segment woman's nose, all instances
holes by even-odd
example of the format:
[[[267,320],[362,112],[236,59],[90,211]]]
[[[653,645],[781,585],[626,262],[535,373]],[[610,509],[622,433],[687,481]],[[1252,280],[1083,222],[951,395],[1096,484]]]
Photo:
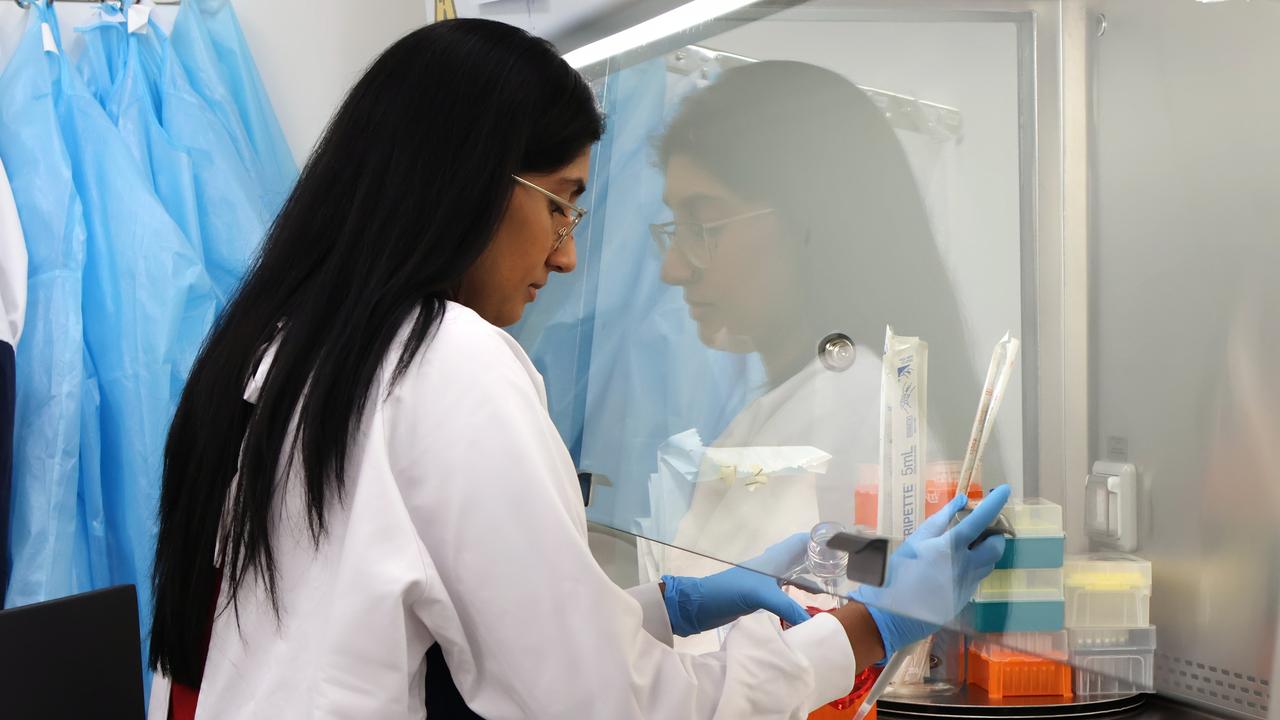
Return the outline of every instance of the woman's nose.
[[[661,278],[664,283],[675,286],[685,286],[691,284],[697,276],[697,271],[683,251],[672,245],[666,251],[661,268]]]
[[[555,272],[564,273],[571,273],[577,266],[575,237],[571,232],[556,250],[552,252],[547,261],[548,267]]]

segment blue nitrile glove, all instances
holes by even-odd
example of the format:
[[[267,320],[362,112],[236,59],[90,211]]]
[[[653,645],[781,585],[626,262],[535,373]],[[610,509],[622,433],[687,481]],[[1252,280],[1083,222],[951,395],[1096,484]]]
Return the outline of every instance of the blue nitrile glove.
[[[783,592],[776,578],[803,563],[807,550],[808,534],[798,533],[772,546],[759,556],[727,570],[705,577],[661,576],[665,584],[664,599],[674,635],[684,637],[719,627],[758,610],[767,610],[794,626],[809,619],[807,611],[798,603]]]
[[[881,634],[886,659],[907,646],[930,635],[955,618],[972,598],[980,582],[992,571],[1004,552],[1005,537],[995,535],[969,547],[996,518],[1011,495],[1009,487],[1003,484],[991,492],[970,515],[948,530],[953,517],[967,506],[967,498],[959,495],[923,523],[891,556],[888,569],[888,580],[883,587],[862,586],[851,595],[853,599],[866,605]]]

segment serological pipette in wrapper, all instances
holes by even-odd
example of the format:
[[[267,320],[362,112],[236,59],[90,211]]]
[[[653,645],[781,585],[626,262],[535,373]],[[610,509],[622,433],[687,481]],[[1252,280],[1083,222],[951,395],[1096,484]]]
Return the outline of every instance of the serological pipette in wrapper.
[[[890,325],[886,330],[881,383],[880,448],[880,489],[877,506],[878,529],[882,535],[903,538],[913,533],[923,519],[924,507],[924,484],[923,471],[927,461],[927,372],[928,344],[918,338],[897,336]]]
[[[958,484],[957,495],[967,495],[977,467],[980,463],[991,433],[995,419],[1011,377],[1021,343],[1007,332],[994,349],[969,440]]]
[[[897,336],[891,326],[887,326],[882,364],[880,434],[880,484],[877,519],[881,534],[904,538],[913,533],[923,519],[924,507],[923,469],[927,461],[927,372],[928,344],[918,338]],[[865,698],[856,715],[857,720],[864,718],[913,653],[927,640],[895,653]]]

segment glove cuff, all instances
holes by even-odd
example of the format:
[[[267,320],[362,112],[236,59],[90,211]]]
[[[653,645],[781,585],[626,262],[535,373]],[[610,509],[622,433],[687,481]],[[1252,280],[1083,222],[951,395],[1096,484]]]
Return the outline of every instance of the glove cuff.
[[[702,599],[701,582],[699,578],[679,576],[663,575],[660,580],[665,584],[664,603],[667,610],[673,634],[680,637],[687,637],[700,632],[694,610]]]

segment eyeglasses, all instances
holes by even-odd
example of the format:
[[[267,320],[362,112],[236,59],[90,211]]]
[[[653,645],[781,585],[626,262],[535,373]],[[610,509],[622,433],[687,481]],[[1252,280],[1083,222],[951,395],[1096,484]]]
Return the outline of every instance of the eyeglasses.
[[[587,210],[576,205],[535,184],[512,174],[513,179],[518,183],[543,195],[553,202],[562,210],[569,219],[569,224],[558,229],[556,239],[551,249],[552,253],[560,248],[566,239],[572,235],[575,229],[586,215]]]
[[[771,207],[738,215],[710,223],[681,223],[671,222],[650,225],[650,231],[660,255],[664,259],[672,246],[677,246],[695,268],[704,269],[710,264],[714,244],[713,231],[728,224],[774,212]]]

